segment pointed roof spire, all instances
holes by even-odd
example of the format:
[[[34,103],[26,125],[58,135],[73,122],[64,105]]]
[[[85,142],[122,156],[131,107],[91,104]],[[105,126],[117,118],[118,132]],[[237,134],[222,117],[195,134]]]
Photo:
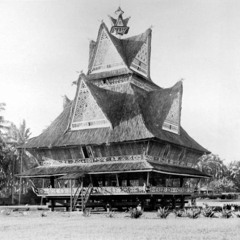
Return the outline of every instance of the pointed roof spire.
[[[120,5],[117,10],[116,9],[115,14],[119,16],[121,13],[121,16],[124,12],[120,7]]]
[[[128,33],[129,29],[129,27],[127,25],[130,18],[130,17],[123,19],[123,15],[124,11],[119,7],[115,12],[115,13],[117,16],[117,18],[116,19],[110,16],[109,17],[111,21],[112,25],[110,32],[121,36]]]

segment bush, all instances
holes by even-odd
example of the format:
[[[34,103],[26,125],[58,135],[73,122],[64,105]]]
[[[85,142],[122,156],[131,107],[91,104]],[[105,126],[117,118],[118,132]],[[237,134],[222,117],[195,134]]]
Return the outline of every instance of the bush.
[[[203,216],[211,218],[215,217],[214,212],[212,209],[213,208],[207,207],[209,208],[203,209],[202,214],[203,212]]]
[[[131,210],[130,211],[130,217],[133,218],[139,218],[142,214],[143,213],[142,210],[138,210],[135,208]]]
[[[223,209],[222,212],[222,216],[220,217],[225,218],[229,218],[233,217],[231,210],[229,210]]]
[[[161,207],[158,209],[157,216],[160,218],[166,219],[167,217],[170,213],[171,212],[167,209],[169,208],[165,209],[165,207],[161,208]]]
[[[195,219],[199,217],[201,213],[201,210],[199,208],[195,208],[195,210],[193,207],[191,210],[190,208],[187,212],[187,216],[190,218]]]
[[[178,217],[187,217],[187,211],[185,208],[183,209],[176,210],[175,208],[174,213],[177,218]]]

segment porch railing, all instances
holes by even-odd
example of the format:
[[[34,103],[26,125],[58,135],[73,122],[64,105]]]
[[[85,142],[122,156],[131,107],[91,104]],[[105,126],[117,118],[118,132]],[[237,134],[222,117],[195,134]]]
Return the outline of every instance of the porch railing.
[[[152,186],[146,190],[142,187],[140,186],[114,187],[110,187],[112,186],[108,187],[94,187],[93,186],[91,195],[112,195],[143,194],[156,194],[163,193],[161,194],[182,193],[186,193],[190,194],[194,192],[192,188],[169,187],[158,187]],[[43,196],[70,196],[71,194],[71,189],[69,188],[38,188],[38,195]],[[73,188],[72,192],[73,196],[77,190],[77,188]]]

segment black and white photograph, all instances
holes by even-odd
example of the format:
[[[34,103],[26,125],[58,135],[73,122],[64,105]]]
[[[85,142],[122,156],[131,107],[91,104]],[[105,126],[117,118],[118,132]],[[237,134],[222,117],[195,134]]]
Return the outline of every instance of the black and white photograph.
[[[121,240],[150,240],[154,239],[169,240],[238,240],[240,230],[240,0],[0,0],[0,240],[7,240]]]

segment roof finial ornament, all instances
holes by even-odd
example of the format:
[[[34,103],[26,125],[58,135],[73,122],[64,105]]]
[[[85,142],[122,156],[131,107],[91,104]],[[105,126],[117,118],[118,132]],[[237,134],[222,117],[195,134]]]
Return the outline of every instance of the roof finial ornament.
[[[129,29],[129,27],[127,25],[130,18],[130,17],[123,19],[122,14],[123,16],[124,11],[122,10],[120,6],[119,6],[115,13],[117,15],[117,19],[113,18],[114,17],[109,16],[110,19],[112,24],[112,28],[111,28],[110,32],[121,36],[128,33]]]

